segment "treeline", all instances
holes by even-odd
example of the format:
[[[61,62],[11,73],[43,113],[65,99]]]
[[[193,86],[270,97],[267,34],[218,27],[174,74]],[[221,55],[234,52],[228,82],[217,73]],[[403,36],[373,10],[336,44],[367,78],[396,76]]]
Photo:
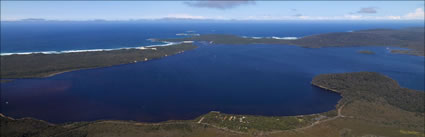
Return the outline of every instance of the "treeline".
[[[178,45],[153,47],[148,49],[127,49],[107,51],[81,52],[75,53],[53,54],[40,54],[18,55],[1,56],[1,79],[26,78],[43,77],[62,72],[80,69],[103,67],[122,64],[132,63],[154,59],[183,52],[183,51],[196,48],[196,46],[189,44],[180,44]]]
[[[354,100],[379,101],[385,100],[385,102],[389,104],[400,108],[407,111],[424,113],[424,91],[418,91],[400,87],[398,83],[390,78],[381,74],[373,72],[356,72],[354,73],[328,74],[324,74],[316,76],[313,80],[312,84],[325,88],[332,90],[339,91],[343,97],[341,101],[345,102],[349,102]]]
[[[376,29],[366,30],[351,32],[341,32],[327,33],[303,37],[295,40],[274,39],[270,38],[251,38],[241,37],[233,35],[215,34],[210,34],[191,37],[174,39],[162,39],[165,41],[182,41],[186,40],[195,41],[204,41],[211,42],[215,44],[274,44],[293,45],[310,48],[331,47],[358,46],[392,46],[411,49],[411,50],[396,51],[393,53],[408,54],[422,56],[424,56],[424,27],[415,27],[417,28],[393,29]]]

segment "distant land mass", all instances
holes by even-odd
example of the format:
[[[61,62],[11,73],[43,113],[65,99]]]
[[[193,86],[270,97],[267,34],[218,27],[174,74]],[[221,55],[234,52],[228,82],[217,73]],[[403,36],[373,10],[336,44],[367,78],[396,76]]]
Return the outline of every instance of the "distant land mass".
[[[302,37],[297,39],[286,39],[264,38],[254,38],[237,36],[233,35],[219,34],[211,34],[189,37],[185,38],[171,39],[159,39],[165,41],[201,41],[205,41],[216,44],[237,44],[241,45],[246,44],[273,44],[294,45],[309,48],[334,47],[363,46],[383,46],[405,48],[410,50],[399,49],[401,50],[393,50],[390,52],[395,53],[406,54],[420,56],[424,56],[424,27],[410,27],[412,28],[396,29],[376,29],[362,30],[350,32],[339,32],[320,34]]]
[[[27,78],[46,77],[65,72],[82,69],[105,67],[116,65],[134,63],[151,60],[184,52],[184,51],[196,48],[192,43],[184,43],[180,44],[167,46],[143,47],[139,48],[102,51],[79,52],[56,54],[45,54],[41,53],[21,55],[11,55],[1,56],[1,79]],[[7,81],[1,80],[5,83]]]
[[[358,53],[365,54],[373,55],[377,53],[374,52],[369,50],[362,50],[358,51]]]
[[[191,43],[183,43],[177,45],[139,49],[126,49],[107,51],[79,52],[74,53],[52,54],[45,54],[41,53],[24,55],[8,55],[0,57],[1,63],[1,82],[7,82],[7,79],[46,77],[61,73],[80,69],[106,67],[115,65],[132,63],[149,60],[179,53],[189,50],[197,47]],[[406,54],[420,56],[424,56],[424,27],[413,27],[401,29],[377,29],[363,30],[351,32],[338,32],[313,35],[300,38],[254,38],[231,35],[219,34],[195,35],[190,35],[191,37],[171,39],[157,39],[157,41],[176,42],[191,41],[206,41],[215,44],[237,44],[241,45],[246,44],[271,44],[294,45],[309,48],[334,47],[363,46],[385,46],[405,48],[407,49],[399,49],[391,50],[391,53]]]
[[[15,119],[0,114],[1,130],[1,136],[14,137],[28,136],[37,137],[51,136],[56,137],[129,137],[179,136],[200,137],[215,137],[219,136],[228,137],[250,137],[259,136],[276,137],[280,136],[297,137],[349,137],[353,136],[370,137],[380,136],[391,137],[413,137],[424,136],[424,92],[400,87],[396,81],[386,76],[373,72],[357,72],[353,73],[323,74],[314,77],[311,83],[316,86],[327,90],[341,94],[342,98],[337,105],[336,109],[328,112],[308,115],[288,116],[268,116],[240,115],[226,114],[213,111],[209,113],[192,120],[169,121],[157,123],[147,123],[131,121],[105,120],[56,124],[30,118]]]

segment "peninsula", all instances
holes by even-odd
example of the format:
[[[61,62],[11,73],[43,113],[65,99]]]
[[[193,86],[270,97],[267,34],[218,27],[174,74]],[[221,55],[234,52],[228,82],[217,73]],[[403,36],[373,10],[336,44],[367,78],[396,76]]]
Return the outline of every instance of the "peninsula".
[[[134,63],[151,60],[184,52],[184,51],[196,48],[196,46],[191,43],[183,43],[181,44],[167,46],[145,47],[139,48],[125,49],[102,51],[80,52],[57,54],[41,54],[13,55],[1,56],[1,79],[29,78],[46,77],[65,72],[82,69],[105,67],[116,65]]]
[[[377,53],[374,52],[369,50],[362,50],[358,51],[358,53],[363,54],[373,55]]]
[[[273,38],[241,37],[242,36],[219,34],[211,34],[175,39],[162,39],[162,41],[169,41],[173,42],[186,41],[206,41],[215,44],[243,45],[246,44],[271,44],[294,45],[309,48],[334,47],[370,46],[383,46],[405,48],[403,49],[392,50],[392,53],[408,54],[411,55],[424,56],[424,27],[413,27],[415,28],[391,29],[373,29],[348,32],[340,32],[320,34],[302,37],[297,39]]]
[[[214,137],[218,136],[241,137],[267,136],[271,137],[280,136],[303,137],[346,137],[357,136],[416,137],[424,136],[424,92],[400,87],[396,81],[386,76],[373,72],[357,72],[353,73],[327,74],[319,75],[313,78],[312,85],[334,92],[341,94],[342,98],[337,105],[335,110],[317,114],[293,116],[280,116],[272,117],[265,116],[243,115],[226,114],[218,112],[213,112],[200,116],[193,120],[171,121],[156,123],[146,123],[131,121],[103,120],[86,122],[78,122],[59,124],[54,124],[31,118],[14,119],[0,114],[2,136],[14,137],[23,136],[47,136],[64,137],[68,136],[79,137],[89,137],[112,136],[116,137],[133,136],[135,137],[140,136],[146,137],[155,136],[179,136]]]
[[[43,54],[13,55],[1,56],[1,82],[5,82],[9,79],[46,77],[65,72],[82,69],[104,67],[122,64],[134,63],[158,58],[183,52],[197,47],[191,43],[185,43],[185,41],[206,41],[215,44],[236,44],[240,45],[247,44],[271,44],[294,45],[309,48],[334,47],[361,46],[388,46],[404,48],[407,49],[399,49],[391,50],[391,53],[405,54],[421,56],[424,56],[424,27],[414,27],[416,28],[392,29],[379,29],[363,30],[351,32],[341,32],[313,35],[300,38],[255,38],[243,37],[232,35],[217,34],[197,35],[191,35],[191,37],[171,39],[159,39],[155,41],[182,42],[181,44],[137,49],[126,49],[102,51],[82,52],[55,54]]]

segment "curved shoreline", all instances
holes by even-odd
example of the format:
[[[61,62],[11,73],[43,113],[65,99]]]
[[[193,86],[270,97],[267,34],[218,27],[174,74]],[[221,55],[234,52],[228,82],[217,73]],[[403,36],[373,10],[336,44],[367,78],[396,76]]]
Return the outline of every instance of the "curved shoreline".
[[[337,90],[325,87],[326,86],[322,86],[316,83],[312,82],[311,83],[312,85],[322,89],[325,90],[330,91],[341,94],[341,92]]]
[[[374,94],[381,92],[376,90],[380,88],[379,85],[384,85],[392,90],[397,90],[402,93],[396,97],[401,97],[413,93],[411,90],[398,87],[395,81],[381,74],[368,72],[356,72],[352,73],[322,74],[314,77],[311,84],[323,89],[343,94],[341,99],[338,103],[336,109],[326,112],[307,115],[285,116],[270,116],[240,115],[226,114],[213,111],[192,120],[172,120],[163,122],[153,123],[117,120],[102,120],[83,122],[76,122],[61,124],[52,124],[42,120],[38,120],[31,118],[14,119],[0,114],[0,120],[12,123],[31,123],[39,126],[44,125],[55,129],[59,128],[62,130],[58,130],[53,134],[66,134],[73,135],[75,131],[84,132],[88,132],[86,126],[103,127],[102,133],[106,131],[111,134],[116,134],[111,128],[116,127],[121,129],[121,126],[129,128],[134,128],[142,126],[149,129],[163,127],[168,130],[162,130],[168,133],[169,129],[184,127],[196,129],[201,128],[212,128],[220,131],[224,131],[224,134],[234,134],[242,136],[263,136],[292,133],[302,134],[316,130],[320,130],[324,127],[331,126],[330,128],[345,128],[334,125],[343,122],[343,126],[349,125],[351,121],[362,122],[367,124],[362,126],[369,126],[368,121],[377,124],[382,123],[387,130],[387,122],[393,121],[392,115],[381,115],[380,111],[388,109],[393,113],[402,113],[402,120],[416,121],[416,123],[403,122],[395,125],[399,130],[402,125],[404,131],[411,131],[417,133],[423,132],[423,122],[417,119],[424,119],[423,112],[418,113],[410,110],[406,111],[403,106],[393,105],[387,103],[391,99],[386,99],[382,102],[380,98],[374,98]],[[358,92],[357,85],[368,90],[364,93],[370,93],[370,97],[376,101],[365,101],[361,98],[357,98],[357,94],[351,94],[351,92]],[[414,92],[416,99],[420,99],[423,103],[423,92],[417,91]],[[396,136],[404,135],[405,132],[400,131]],[[387,118],[383,120],[375,119],[376,116],[382,118]],[[386,94],[398,94],[393,91]],[[410,102],[411,106],[417,102]],[[46,130],[47,134],[53,130]],[[96,134],[96,131],[92,131],[92,134]],[[40,130],[36,133],[43,133]],[[107,125],[116,125],[111,127]],[[136,132],[132,129],[130,132]],[[412,100],[414,98],[406,98]],[[359,105],[363,103],[365,106]],[[344,121],[349,122],[344,124]],[[375,88],[366,87],[371,86]],[[378,111],[371,111],[369,109]],[[345,101],[350,100],[350,102]],[[369,130],[374,131],[374,129]]]
[[[276,130],[264,132],[262,133],[268,134],[291,130],[297,131],[312,127],[323,122],[333,120],[337,118],[342,117],[341,110],[344,107],[340,105],[341,98],[336,105],[335,109],[323,112],[308,114],[295,115],[283,116],[270,116],[252,115],[236,114],[226,113],[222,113],[218,111],[211,111],[205,114],[203,114],[191,120],[170,120],[158,122],[143,122],[127,120],[100,120],[90,121],[68,122],[64,122],[67,123],[92,122],[99,123],[105,122],[120,123],[132,123],[136,125],[158,125],[177,124],[181,123],[184,124],[188,122],[198,124],[211,126],[215,128],[229,132],[240,134],[248,134],[244,132],[223,127],[212,124],[202,122],[207,115],[214,114],[225,115],[225,117],[229,116],[240,117],[261,117],[265,118],[282,117],[280,118],[309,117],[313,116],[316,117],[322,117],[321,118],[310,123],[304,126],[292,129],[282,130]],[[0,117],[5,117],[12,120],[24,120],[28,119],[31,120],[35,120],[47,123],[50,125],[60,125],[64,123],[56,123],[58,124],[48,122],[48,121],[36,119],[37,118],[29,117],[19,118],[17,119],[3,115],[4,114],[0,113]],[[338,91],[326,88],[326,87],[314,84],[311,84],[327,91],[332,91],[341,94]],[[337,115],[332,117],[325,116],[324,118],[322,116],[327,115],[326,113],[332,113],[333,111],[337,111]]]
[[[90,121],[68,122],[64,122],[70,124],[75,123],[86,122],[93,123],[91,122],[97,123],[101,123],[105,122],[110,123],[131,123],[137,125],[146,125],[155,126],[159,125],[180,124],[185,124],[190,123],[210,126],[223,131],[239,134],[247,134],[247,132],[233,129],[209,123],[203,122],[205,118],[210,115],[215,115],[217,114],[226,117],[230,116],[233,117],[258,117],[266,119],[275,118],[297,118],[309,117],[307,118],[313,117],[318,119],[296,128],[281,130],[261,131],[262,134],[269,134],[287,131],[298,131],[313,127],[318,124],[336,119],[340,117],[345,117],[341,114],[341,110],[344,105],[340,105],[341,98],[335,106],[335,109],[323,112],[308,114],[295,115],[285,116],[272,116],[250,115],[238,114],[222,113],[218,111],[211,111],[205,114],[203,114],[193,119],[189,120],[170,120],[158,122],[143,122],[127,120],[100,120]],[[40,120],[32,117],[28,117],[20,118],[16,119],[11,117],[6,116],[0,113],[0,117],[5,117],[12,120],[33,120],[40,121],[46,123],[50,125],[61,125],[64,123],[59,123],[55,124],[44,120]],[[312,83],[312,85],[316,86],[326,91],[332,91],[341,94],[338,91],[327,88],[323,86],[317,85]],[[335,110],[337,114],[334,116],[331,115]],[[331,114],[326,114],[330,112]],[[59,74],[61,73],[56,73]]]

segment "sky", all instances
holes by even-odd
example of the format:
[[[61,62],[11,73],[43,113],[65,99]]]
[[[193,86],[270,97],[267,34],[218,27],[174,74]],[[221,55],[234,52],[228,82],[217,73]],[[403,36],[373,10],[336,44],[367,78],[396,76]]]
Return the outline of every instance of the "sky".
[[[251,0],[231,1],[215,1],[211,0],[197,1],[190,1],[1,1],[1,21],[10,21],[26,19],[69,20],[127,20],[150,19],[174,18],[195,19],[235,20],[424,20],[424,1],[297,1],[255,1]]]

